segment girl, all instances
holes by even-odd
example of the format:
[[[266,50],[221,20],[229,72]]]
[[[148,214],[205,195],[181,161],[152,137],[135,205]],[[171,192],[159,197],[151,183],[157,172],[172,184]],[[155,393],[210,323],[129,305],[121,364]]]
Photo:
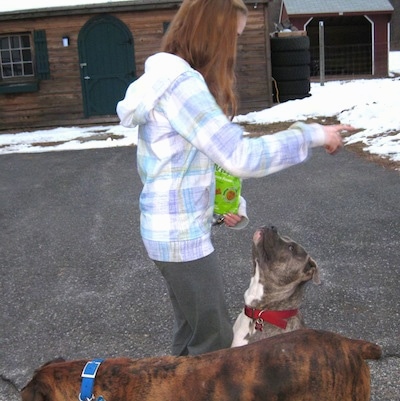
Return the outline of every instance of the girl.
[[[138,169],[143,185],[140,198],[141,234],[149,256],[159,268],[166,281],[175,316],[174,336],[172,350],[174,355],[198,354],[230,346],[232,339],[232,326],[224,299],[222,276],[211,240],[215,188],[214,165],[218,165],[233,175],[242,178],[263,176],[301,162],[307,158],[310,147],[325,146],[330,154],[342,146],[340,131],[353,129],[343,125],[325,126],[296,123],[288,130],[272,135],[249,139],[243,136],[242,128],[230,121],[238,109],[235,94],[235,67],[237,38],[244,30],[247,18],[247,8],[242,0],[184,0],[163,39],[162,51],[150,57],[145,64],[145,74],[127,88],[126,97],[118,104],[117,109],[122,125],[131,127],[140,126],[137,150]],[[231,214],[224,217],[224,223],[232,227],[241,220],[241,216]]]

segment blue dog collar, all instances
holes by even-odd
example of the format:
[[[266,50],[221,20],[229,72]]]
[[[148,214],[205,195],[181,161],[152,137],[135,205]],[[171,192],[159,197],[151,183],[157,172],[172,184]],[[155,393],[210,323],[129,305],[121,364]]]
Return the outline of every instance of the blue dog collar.
[[[87,362],[82,372],[81,376],[82,380],[81,384],[81,388],[79,396],[79,401],[90,401],[94,400],[94,396],[93,391],[94,383],[97,371],[100,365],[103,361],[103,359],[94,359],[94,360]]]

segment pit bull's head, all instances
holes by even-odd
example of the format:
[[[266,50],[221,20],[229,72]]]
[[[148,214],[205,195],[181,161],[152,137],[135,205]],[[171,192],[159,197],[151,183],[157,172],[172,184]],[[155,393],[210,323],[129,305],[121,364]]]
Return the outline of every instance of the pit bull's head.
[[[262,339],[305,327],[302,315],[299,310],[302,300],[305,284],[311,280],[316,284],[320,283],[318,267],[315,262],[301,246],[289,238],[280,236],[275,227],[262,227],[254,232],[252,249],[253,261],[253,273],[249,286],[244,295],[245,307],[239,315],[233,327],[234,338],[232,344],[232,348],[258,341]]]
[[[277,287],[286,287],[292,285],[298,285],[304,282],[311,280],[316,284],[320,284],[319,271],[316,263],[301,246],[288,237],[280,236],[276,228],[272,227],[263,227],[259,229],[254,233],[252,250],[254,271],[258,265],[260,277],[260,282]]]

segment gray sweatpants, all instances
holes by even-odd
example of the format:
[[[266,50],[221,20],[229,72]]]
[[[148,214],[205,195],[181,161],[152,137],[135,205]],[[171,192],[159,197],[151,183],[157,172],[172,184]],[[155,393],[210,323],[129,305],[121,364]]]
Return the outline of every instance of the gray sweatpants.
[[[172,344],[172,355],[195,355],[230,347],[232,340],[232,324],[230,320],[224,296],[223,281],[222,274],[218,264],[215,252],[199,260],[187,262],[163,262],[155,261],[166,281],[175,316],[173,346]]]

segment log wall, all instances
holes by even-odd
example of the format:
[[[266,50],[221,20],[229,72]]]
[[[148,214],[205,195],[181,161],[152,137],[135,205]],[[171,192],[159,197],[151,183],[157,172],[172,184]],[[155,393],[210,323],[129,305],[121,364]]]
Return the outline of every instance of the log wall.
[[[0,24],[0,35],[40,30],[46,31],[50,71],[50,79],[40,81],[39,91],[30,93],[0,94],[0,133],[32,129],[41,127],[118,123],[117,115],[84,118],[78,47],[78,35],[85,23],[96,14],[85,13],[68,15],[44,16],[33,18],[2,20]],[[239,38],[238,51],[238,90],[241,106],[240,113],[267,108],[272,105],[269,63],[269,47],[267,5],[259,4],[257,8],[249,7],[248,23],[244,34]],[[177,9],[153,10],[121,12],[116,11],[107,13],[123,21],[133,34],[134,42],[137,76],[142,75],[144,63],[147,57],[158,51],[163,32],[163,23],[172,19]],[[65,35],[70,37],[70,47],[62,47],[62,39]]]

